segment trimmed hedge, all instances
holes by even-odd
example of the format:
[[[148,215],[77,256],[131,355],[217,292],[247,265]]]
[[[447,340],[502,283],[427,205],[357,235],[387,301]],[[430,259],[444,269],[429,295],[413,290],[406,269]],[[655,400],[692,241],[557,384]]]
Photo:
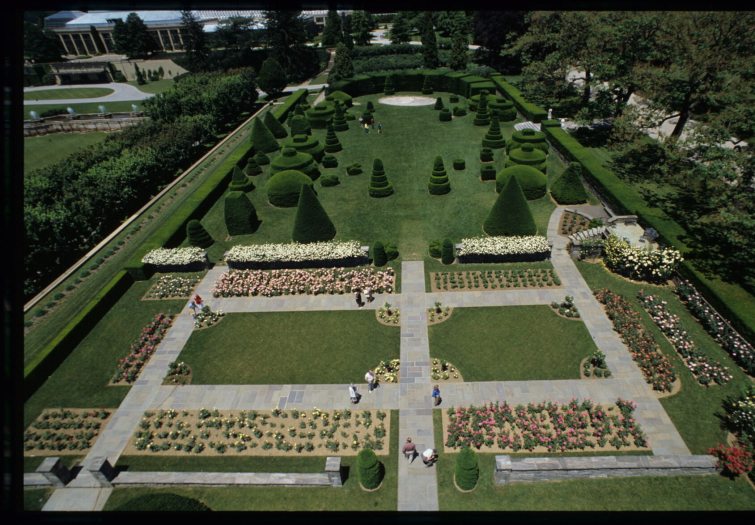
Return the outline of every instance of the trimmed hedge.
[[[482,92],[480,99],[473,124],[477,126],[489,125],[491,121],[490,120],[490,116],[487,105],[487,96]]]
[[[347,174],[351,176],[358,175],[362,173],[363,173],[363,171],[360,163],[354,163],[346,167]]]
[[[253,190],[255,186],[250,178],[246,176],[238,166],[234,166],[233,170],[232,179],[229,185],[229,189],[232,191],[249,191]]]
[[[257,164],[259,166],[269,165],[270,163],[270,158],[264,152],[258,151],[253,157],[254,160]]]
[[[439,120],[442,122],[448,122],[452,120],[452,115],[449,109],[447,108],[443,108],[439,113]]]
[[[528,128],[522,130],[514,131],[510,142],[507,148],[507,151],[521,147],[525,144],[531,144],[547,154],[549,150],[549,146],[544,132]]]
[[[498,149],[502,148],[507,144],[501,132],[499,122],[497,117],[492,117],[490,127],[483,140],[481,146],[493,149]]]
[[[465,160],[463,159],[454,159],[453,162],[453,166],[455,170],[464,170],[465,168]]]
[[[515,165],[503,169],[496,175],[496,190],[499,194],[506,185],[510,177],[514,176],[517,180],[527,200],[532,200],[541,198],[546,194],[547,186],[547,179],[545,175],[537,169],[531,166],[521,165]]]
[[[313,185],[312,179],[302,172],[297,170],[286,170],[275,174],[270,178],[266,186],[269,204],[280,207],[293,207],[297,205],[302,185]]]
[[[292,137],[298,135],[311,135],[311,131],[312,127],[308,119],[303,115],[295,114],[289,122],[290,134]]]
[[[128,500],[115,509],[117,511],[135,511],[148,512],[152,511],[171,512],[182,512],[211,511],[212,509],[199,500],[171,493],[156,493],[152,494],[145,494]]]
[[[349,128],[345,112],[340,104],[336,102],[335,106],[335,110],[333,120],[333,124],[334,130],[339,131],[347,131]]]
[[[329,217],[316,196],[311,185],[303,184],[301,187],[291,240],[301,243],[328,241],[334,238],[336,234],[336,229]]]
[[[200,221],[196,219],[192,219],[187,223],[186,230],[187,239],[190,245],[201,248],[208,248],[215,242],[211,236],[202,225]]]
[[[479,468],[477,455],[473,449],[469,447],[464,447],[458,454],[456,460],[454,478],[458,487],[463,490],[471,490],[476,486],[479,476]]]
[[[250,176],[254,176],[258,175],[262,173],[261,169],[252,156],[247,161],[246,165],[243,171],[245,175]]]
[[[284,138],[288,136],[288,133],[286,129],[274,115],[271,111],[266,112],[263,120],[265,125],[276,139]]]
[[[494,159],[494,152],[488,147],[482,147],[480,153],[480,161],[483,162],[492,162]]]
[[[458,117],[465,116],[467,113],[466,109],[462,107],[458,106],[454,106],[453,111],[452,110],[453,115]]]
[[[496,180],[496,172],[494,164],[482,164],[480,172],[481,180],[485,181],[490,180]]]
[[[488,235],[501,236],[524,235],[536,235],[537,229],[531,211],[516,177],[509,177],[508,182],[499,195],[483,225],[483,229]]]
[[[338,161],[336,157],[332,155],[325,155],[322,160],[322,166],[325,168],[333,168],[338,166]]]
[[[383,167],[382,161],[379,159],[374,159],[372,172],[369,185],[369,195],[377,198],[389,196],[394,192],[393,187],[386,177]]]
[[[334,174],[330,174],[322,177],[320,180],[323,187],[331,187],[340,184],[340,180],[338,176]]]
[[[251,135],[251,140],[254,150],[268,153],[278,151],[280,147],[274,136],[271,132],[265,125],[262,119],[256,118],[253,123]]]
[[[383,473],[383,468],[376,455],[372,449],[361,449],[357,456],[357,471],[360,484],[365,488],[370,490],[378,487],[382,481]]]
[[[441,250],[442,242],[441,240],[436,240],[429,243],[429,252],[430,256],[436,259],[440,259],[442,254]]]
[[[576,162],[571,162],[564,172],[553,183],[550,190],[553,197],[559,204],[577,204],[587,202],[588,195],[581,181],[582,169],[582,165]]]
[[[308,89],[299,89],[287,97],[283,103],[273,108],[272,112],[277,119],[281,122],[286,120],[291,112],[300,101],[305,100],[308,95]]]
[[[309,121],[312,128],[321,129],[325,128],[329,120],[333,118],[335,111],[334,105],[330,102],[321,102],[321,103],[305,112],[305,116]]]
[[[312,155],[297,150],[291,147],[285,147],[280,155],[273,160],[271,164],[271,174],[275,174],[282,171],[291,170],[297,170],[302,172],[309,176],[312,180],[316,180],[319,176],[319,170]],[[296,137],[305,137],[303,134]]]
[[[546,154],[541,150],[535,147],[531,144],[525,144],[520,148],[512,149],[505,163],[506,167],[517,165],[525,165],[532,166],[544,173],[546,172]]]
[[[436,110],[440,110],[444,108],[445,107],[442,100],[442,97],[437,97],[434,105],[434,109]]]
[[[332,153],[337,152],[342,150],[342,146],[335,132],[334,125],[331,121],[327,125],[327,132],[325,142],[324,151],[328,153]]]
[[[454,247],[453,242],[447,238],[443,240],[441,247],[441,262],[446,265],[452,264],[455,258]]]
[[[347,107],[351,107],[353,103],[352,97],[346,93],[340,90],[336,90],[329,93],[325,98],[325,99],[334,103],[337,101],[341,104]]]
[[[530,120],[537,123],[547,118],[547,111],[540,107],[527,101],[521,94],[519,90],[505,80],[503,76],[499,75],[493,75],[491,80],[501,92],[513,102],[519,112],[526,116]]]
[[[225,198],[224,207],[224,216],[225,222],[229,235],[234,236],[254,233],[258,228],[260,224],[256,211],[252,203],[243,191],[230,191]]]
[[[316,137],[304,134],[297,134],[285,140],[282,143],[283,148],[293,148],[302,153],[306,153],[310,155],[318,162],[320,162],[326,150]]]
[[[388,262],[388,258],[386,252],[384,244],[380,241],[376,241],[373,245],[373,264],[378,267],[384,266]]]
[[[439,156],[435,158],[433,170],[428,184],[428,188],[431,195],[441,195],[449,193],[451,190],[449,179],[445,170],[442,158]]]

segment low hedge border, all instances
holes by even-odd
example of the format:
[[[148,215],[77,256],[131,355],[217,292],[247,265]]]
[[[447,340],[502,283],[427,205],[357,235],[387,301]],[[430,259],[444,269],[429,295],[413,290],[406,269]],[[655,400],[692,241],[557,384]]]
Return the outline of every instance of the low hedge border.
[[[258,261],[241,261],[227,260],[229,269],[294,269],[317,268],[346,267],[350,267],[367,265],[371,262],[367,256],[334,259],[320,260],[296,261],[268,261],[264,262]]]
[[[533,122],[540,122],[547,118],[547,111],[535,104],[529,102],[524,98],[519,90],[507,82],[503,76],[499,75],[494,75],[490,79],[505,96],[511,100],[520,112]]]
[[[66,325],[53,340],[48,343],[24,368],[24,381],[23,390],[25,401],[33,394],[65,359],[76,346],[89,332],[92,328],[121,297],[134,282],[131,276],[126,270],[121,270],[116,276],[103,287]]]

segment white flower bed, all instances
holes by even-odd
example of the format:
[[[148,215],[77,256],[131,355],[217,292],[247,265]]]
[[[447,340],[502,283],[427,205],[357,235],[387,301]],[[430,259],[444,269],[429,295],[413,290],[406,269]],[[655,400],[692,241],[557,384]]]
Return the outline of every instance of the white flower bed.
[[[604,259],[608,267],[614,271],[634,279],[656,282],[664,282],[671,278],[678,265],[683,259],[679,251],[669,248],[652,251],[640,248],[633,248],[624,240],[612,235],[604,243]]]
[[[226,254],[226,259],[229,263],[233,262],[246,263],[302,262],[309,261],[334,260],[363,257],[364,253],[358,241],[348,241],[344,242],[322,242],[301,244],[297,243],[279,244],[237,245],[232,247]]]
[[[496,236],[492,237],[464,238],[461,242],[461,246],[457,253],[459,256],[470,255],[531,255],[549,253],[551,248],[546,237],[542,236]]]
[[[143,257],[142,263],[149,264],[160,267],[160,266],[177,267],[203,264],[206,260],[206,252],[202,248],[194,247],[187,247],[183,248],[160,248],[152,250]]]

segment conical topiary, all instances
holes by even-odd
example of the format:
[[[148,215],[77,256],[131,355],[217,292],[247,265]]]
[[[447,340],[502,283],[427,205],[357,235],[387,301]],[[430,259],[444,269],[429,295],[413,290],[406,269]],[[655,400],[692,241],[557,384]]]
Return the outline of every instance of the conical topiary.
[[[326,135],[324,151],[330,153],[338,152],[342,150],[342,146],[336,134],[332,121],[327,124],[327,133]]]
[[[274,136],[273,135],[260,118],[255,118],[254,121],[251,134],[251,139],[254,149],[259,152],[269,153],[279,150],[279,146]]]
[[[373,103],[372,101],[368,101],[366,105],[366,111],[373,113],[375,112],[375,108]]]
[[[258,166],[262,166],[270,164],[270,159],[264,152],[260,151],[259,151],[253,157],[255,161]]]
[[[254,185],[250,178],[246,176],[238,166],[234,166],[233,170],[232,179],[228,189],[231,191],[239,191],[243,192],[250,191],[254,189]]]
[[[300,134],[307,135],[311,135],[311,125],[308,119],[303,115],[294,115],[289,124],[291,136],[299,135]]]
[[[449,239],[444,239],[442,243],[441,250],[441,262],[446,265],[453,263],[455,256],[453,242]]]
[[[376,241],[373,246],[373,261],[374,265],[379,267],[385,265],[388,260],[384,244],[380,241]]]
[[[473,120],[474,125],[481,126],[490,124],[490,116],[487,105],[487,96],[484,92],[480,94],[480,98],[476,114],[474,121]]]
[[[469,447],[464,447],[457,456],[455,466],[455,481],[458,487],[463,490],[471,490],[475,487],[479,477],[479,468],[477,455],[474,450]]]
[[[272,175],[265,186],[269,203],[278,207],[293,207],[297,205],[301,191],[301,185],[313,185],[312,179],[305,174],[297,170],[287,170]]]
[[[317,198],[314,193],[311,185],[302,185],[299,198],[292,236],[292,238],[295,242],[306,243],[331,240],[335,237],[336,233],[335,227]]]
[[[382,161],[379,159],[375,159],[373,163],[373,169],[370,180],[369,187],[369,194],[373,197],[385,197],[391,195],[393,192],[392,184],[388,180],[384,171]]]
[[[559,178],[554,181],[550,189],[552,197],[560,204],[575,204],[587,202],[588,196],[583,185],[581,180],[582,170],[581,164],[572,161]]]
[[[250,157],[247,161],[247,163],[243,171],[245,175],[250,176],[254,176],[258,175],[263,172],[255,160],[254,157]]]
[[[483,229],[488,235],[499,236],[533,235],[538,232],[531,212],[516,177],[512,176],[498,197],[483,225]]]
[[[428,185],[429,193],[435,195],[440,195],[449,193],[451,189],[449,179],[445,170],[442,158],[439,156],[435,158],[433,170]]]
[[[364,488],[369,490],[377,488],[380,484],[382,480],[382,467],[375,453],[372,449],[365,448],[360,451],[357,456],[357,470],[359,482]]]
[[[257,216],[255,208],[244,192],[238,191],[232,191],[227,194],[224,203],[224,215],[225,223],[230,236],[255,233],[259,225],[259,220]]]
[[[501,133],[499,122],[497,117],[492,117],[490,127],[483,140],[482,145],[489,148],[496,149],[503,148],[506,142]]]
[[[269,130],[275,138],[279,139],[287,137],[288,133],[284,126],[280,122],[272,113],[272,111],[267,111],[264,117],[264,123]]]
[[[186,224],[186,233],[190,245],[201,248],[206,248],[212,245],[214,241],[210,235],[202,225],[199,220],[193,219]]]
[[[333,128],[337,131],[345,131],[349,129],[349,128],[342,105],[336,101],[335,106],[335,110],[333,120]]]
[[[393,95],[395,92],[395,87],[392,75],[388,75],[385,80],[384,89],[384,94],[389,95]]]
[[[436,100],[434,107],[435,110],[440,110],[444,108],[444,105],[441,97],[437,97]]]
[[[423,80],[422,93],[425,94],[432,94],[433,92],[433,80],[431,76],[429,75],[425,75]]]

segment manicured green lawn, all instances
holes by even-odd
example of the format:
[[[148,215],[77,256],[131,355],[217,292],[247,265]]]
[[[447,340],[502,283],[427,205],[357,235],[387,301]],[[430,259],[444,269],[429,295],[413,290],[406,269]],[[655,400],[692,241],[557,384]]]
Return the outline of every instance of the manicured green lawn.
[[[28,473],[35,471],[47,456],[23,456],[23,472]],[[84,456],[72,455],[59,455],[60,458],[63,465],[70,469],[71,469],[80,463]]]
[[[126,82],[135,87],[141,91],[146,93],[150,93],[155,94],[164,92],[170,89],[176,82],[172,79],[161,79],[163,80],[153,81],[148,82],[140,86],[137,81],[132,81]]]
[[[212,488],[206,487],[188,488],[172,487],[163,489],[151,488],[116,488],[108,500],[104,510],[112,510],[138,495],[166,491],[198,499],[216,511],[395,511],[397,507],[398,472],[397,461],[399,454],[395,452],[398,446],[398,411],[391,411],[390,454],[377,456],[385,468],[385,475],[381,488],[374,492],[365,492],[359,487],[355,466],[356,456],[342,456],[342,466],[347,472],[343,487],[234,487]],[[164,468],[160,468],[160,458],[146,457],[136,463],[133,456],[120,459],[119,465],[131,464],[135,470],[168,470],[198,471],[206,468],[215,471],[244,471],[248,469],[263,472],[324,472],[325,458],[198,458],[193,456],[176,460],[165,460]]]
[[[107,133],[101,132],[88,132],[86,133],[55,133],[42,136],[24,138],[24,173],[56,163],[66,158],[73,153],[79,150],[102,141],[107,137]]]
[[[446,359],[458,367],[465,381],[505,381],[567,379],[579,379],[579,362],[597,349],[583,323],[558,316],[548,305],[535,306],[455,308],[450,320],[429,327],[430,351],[432,357]]]
[[[143,101],[138,100],[136,101],[91,102],[87,103],[65,104],[53,104],[31,105],[25,105],[23,113],[24,118],[29,118],[30,111],[35,111],[40,114],[48,110],[55,109],[65,110],[70,106],[77,114],[100,113],[99,106],[104,105],[107,112],[128,112],[132,111],[132,104],[136,104],[140,112],[143,108]]]
[[[669,356],[678,375],[682,381],[682,390],[674,396],[661,399],[662,404],[693,454],[705,454],[708,449],[725,440],[726,431],[721,428],[718,414],[723,414],[722,403],[729,396],[738,397],[740,392],[751,380],[714,341],[687,310],[670,288],[634,283],[613,274],[601,265],[578,261],[577,266],[591,289],[607,288],[624,296],[640,314],[646,328],[660,345],[663,352]],[[667,303],[669,311],[679,316],[683,325],[695,342],[697,347],[707,355],[728,367],[734,376],[733,380],[723,385],[704,387],[699,385],[668,341],[642,307],[636,297],[637,293],[641,289],[661,296]]]
[[[57,100],[68,99],[97,98],[107,96],[113,93],[113,89],[97,87],[89,87],[87,88],[53,89],[24,92],[24,100]]]
[[[487,131],[488,126],[473,126],[473,113],[446,123],[438,121],[438,113],[432,106],[410,107],[389,106],[377,102],[384,95],[370,95],[356,98],[357,105],[349,111],[359,116],[369,100],[376,107],[375,118],[385,129],[381,135],[372,129],[367,135],[360,129],[357,121],[349,121],[350,130],[337,133],[344,150],[335,154],[339,163],[338,168],[321,168],[323,174],[338,174],[341,183],[333,187],[322,187],[320,182],[314,182],[318,197],[337,229],[336,240],[358,240],[368,245],[377,240],[396,242],[402,260],[414,260],[424,258],[430,241],[447,237],[457,242],[464,237],[483,235],[482,225],[497,196],[494,181],[481,182],[479,154],[482,139]],[[222,197],[201,221],[217,242],[210,250],[211,258],[218,257],[233,244],[273,242],[290,242],[296,208],[277,208],[268,203],[265,186],[270,177],[270,166],[265,166],[262,174],[253,178],[256,188],[248,194],[262,223],[255,234],[238,236],[229,239],[223,216],[224,205]],[[387,198],[371,198],[367,192],[374,158],[382,159],[387,177],[394,187],[395,193]],[[451,193],[440,196],[429,195],[427,186],[434,158],[441,155],[451,183]],[[539,230],[544,235],[554,205],[548,196],[530,203]],[[553,152],[548,159],[549,174],[559,175],[564,165]],[[345,174],[346,165],[361,162],[364,173],[354,176]],[[454,171],[452,163],[455,158],[465,158],[466,170]],[[503,150],[497,150],[495,156],[496,169],[503,169],[504,159]],[[510,138],[514,123],[505,123],[501,127],[505,137]],[[325,130],[313,130],[313,134],[324,144]],[[448,106],[448,94],[437,93],[432,96],[442,96]]]
[[[360,382],[366,370],[375,366],[381,361],[399,357],[399,329],[378,324],[372,311],[241,313],[227,315],[220,323],[210,328],[194,332],[178,358],[191,366],[193,384],[318,384]]]
[[[33,489],[23,489],[23,510],[29,512],[41,511],[44,505],[52,494],[54,489],[48,488],[35,488]]]

